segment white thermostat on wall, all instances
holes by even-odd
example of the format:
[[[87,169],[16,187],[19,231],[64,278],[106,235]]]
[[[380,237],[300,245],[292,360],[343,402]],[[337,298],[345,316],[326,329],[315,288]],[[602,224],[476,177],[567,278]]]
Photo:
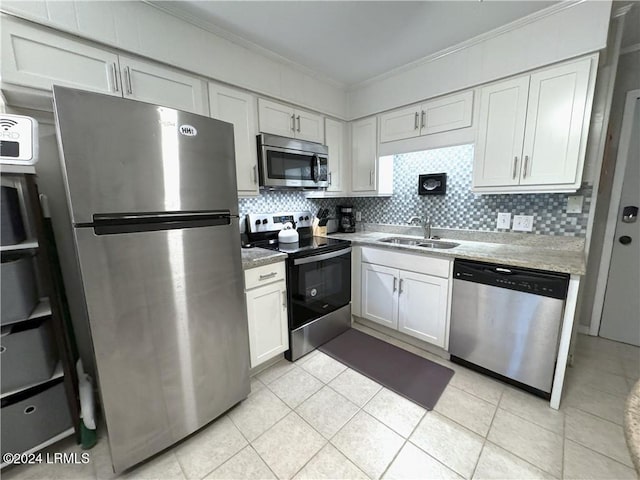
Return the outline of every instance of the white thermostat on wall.
[[[36,163],[38,159],[38,124],[36,120],[30,117],[18,115],[0,113],[0,163],[7,164],[28,165],[32,165]]]

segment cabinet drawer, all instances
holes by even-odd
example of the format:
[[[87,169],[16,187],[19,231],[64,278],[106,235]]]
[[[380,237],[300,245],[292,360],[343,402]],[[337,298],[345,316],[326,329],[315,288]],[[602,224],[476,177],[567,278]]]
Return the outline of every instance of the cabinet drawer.
[[[362,262],[372,263],[385,266],[444,278],[448,278],[450,269],[451,261],[448,259],[402,253],[387,249],[382,249],[368,248],[364,247],[362,250]]]
[[[247,290],[274,282],[286,279],[285,266],[284,261],[276,263],[262,266],[250,269],[245,271],[245,287]]]

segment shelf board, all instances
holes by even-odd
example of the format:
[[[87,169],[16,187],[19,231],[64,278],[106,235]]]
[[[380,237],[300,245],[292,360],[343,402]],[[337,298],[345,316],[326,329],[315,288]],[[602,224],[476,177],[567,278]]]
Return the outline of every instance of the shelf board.
[[[75,432],[74,428],[70,426],[70,428],[53,437],[25,452],[23,452],[23,455],[28,455],[36,452],[54,444],[74,434]],[[0,468],[3,469],[10,464],[5,463],[1,463]]]
[[[0,166],[0,173],[17,174],[36,174],[35,165],[24,165],[6,164],[2,163]]]
[[[10,245],[6,245],[0,246],[0,252],[9,252],[25,250],[35,249],[39,247],[38,240],[31,238],[29,238],[18,244]]]
[[[32,383],[22,387],[5,392],[0,393],[0,400],[5,398],[34,387],[36,387],[64,376],[64,374],[61,360],[59,360],[54,371],[52,376],[48,379]]]
[[[49,297],[42,297],[36,305],[34,309],[29,316],[23,319],[18,320],[11,322],[1,324],[3,328],[4,327],[40,318],[51,315],[52,313]]]

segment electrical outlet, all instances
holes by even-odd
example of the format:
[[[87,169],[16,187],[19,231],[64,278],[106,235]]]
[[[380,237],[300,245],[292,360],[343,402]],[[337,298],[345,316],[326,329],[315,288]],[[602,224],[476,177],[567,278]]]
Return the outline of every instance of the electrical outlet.
[[[511,223],[511,213],[498,213],[497,220],[497,229],[510,229]]]
[[[584,198],[581,194],[567,197],[567,202],[566,213],[582,213],[583,203]]]
[[[520,231],[531,232],[533,229],[533,216],[529,215],[514,215],[513,228],[514,231]]]
[[[362,216],[360,211],[356,211],[355,214],[355,220],[358,222],[362,221]]]

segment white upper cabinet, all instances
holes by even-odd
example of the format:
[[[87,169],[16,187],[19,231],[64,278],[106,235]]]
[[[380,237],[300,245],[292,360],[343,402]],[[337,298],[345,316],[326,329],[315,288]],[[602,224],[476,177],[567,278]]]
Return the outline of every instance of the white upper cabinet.
[[[593,96],[593,86],[590,82],[593,56],[581,60],[542,70],[529,75],[493,84],[481,89],[478,135],[475,150],[473,181],[474,192],[508,192],[575,191],[580,187],[590,109]]]
[[[490,186],[515,185],[519,184],[520,170],[522,163],[522,151],[529,85],[529,77],[527,76],[495,84],[481,89],[480,108],[477,139],[475,147],[474,186]]]
[[[298,109],[285,105],[260,98],[258,99],[259,121],[259,128],[260,132],[267,133],[320,143],[324,143],[324,120],[322,116]]]
[[[204,81],[198,77],[189,75],[163,67],[157,64],[124,56],[119,56],[122,75],[124,97],[208,116],[208,110],[205,100],[205,88]]]
[[[209,82],[209,104],[211,117],[234,124],[235,153],[238,195],[243,196],[254,196],[259,194],[258,175],[258,166],[256,138],[257,134],[256,111],[256,98],[249,94],[211,82]]]
[[[50,92],[53,84],[118,96],[122,96],[118,66],[118,56],[102,49],[95,48],[75,39],[52,33],[46,29],[35,27],[5,16],[2,21],[3,26],[1,35],[2,45],[2,82],[43,90]]]
[[[352,150],[352,190],[356,192],[376,191],[377,163],[377,124],[376,117],[369,117],[351,123]]]
[[[383,143],[411,138],[423,135],[428,135],[468,127],[472,125],[473,103],[473,90],[449,96],[387,113],[380,116],[380,142]]]
[[[328,148],[328,177],[329,185],[327,189],[328,192],[345,192],[348,179],[349,164],[347,154],[348,125],[344,122],[338,121],[329,118],[325,118],[325,143]]]

